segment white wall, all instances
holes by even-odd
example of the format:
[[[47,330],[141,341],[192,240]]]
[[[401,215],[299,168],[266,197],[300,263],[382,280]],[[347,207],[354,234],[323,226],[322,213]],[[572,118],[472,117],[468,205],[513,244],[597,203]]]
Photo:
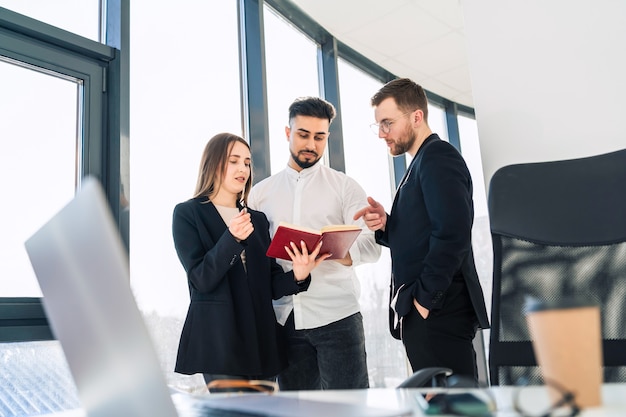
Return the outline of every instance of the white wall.
[[[462,0],[474,101],[479,133],[485,185],[497,169],[508,164],[583,157],[626,148],[626,0]]]

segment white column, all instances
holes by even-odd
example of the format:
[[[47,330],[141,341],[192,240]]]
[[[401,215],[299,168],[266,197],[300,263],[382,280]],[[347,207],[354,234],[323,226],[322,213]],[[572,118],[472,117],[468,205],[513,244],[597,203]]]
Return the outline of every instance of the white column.
[[[486,186],[496,169],[508,164],[583,157],[626,148],[626,31],[626,0],[461,0],[464,16],[475,110],[478,124],[482,160]]]

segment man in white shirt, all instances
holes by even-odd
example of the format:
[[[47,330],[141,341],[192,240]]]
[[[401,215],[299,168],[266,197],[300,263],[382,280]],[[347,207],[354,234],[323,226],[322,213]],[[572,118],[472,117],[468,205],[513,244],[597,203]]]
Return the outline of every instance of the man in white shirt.
[[[316,229],[332,224],[359,224],[363,230],[344,259],[323,261],[312,273],[312,280],[308,291],[292,296],[284,297],[274,302],[277,319],[284,326],[288,341],[289,367],[278,376],[281,390],[342,389],[369,388],[363,326],[359,303],[359,285],[354,266],[358,264],[377,261],[381,250],[373,235],[361,219],[355,222],[352,215],[367,202],[366,193],[358,183],[343,173],[319,163],[327,145],[330,125],[335,116],[335,109],[331,103],[316,97],[303,97],[293,102],[289,108],[289,126],[284,128],[291,153],[286,169],[254,185],[248,199],[249,206],[265,213],[270,222],[270,229],[272,236],[281,221]],[[278,260],[285,270],[291,269],[291,262]]]

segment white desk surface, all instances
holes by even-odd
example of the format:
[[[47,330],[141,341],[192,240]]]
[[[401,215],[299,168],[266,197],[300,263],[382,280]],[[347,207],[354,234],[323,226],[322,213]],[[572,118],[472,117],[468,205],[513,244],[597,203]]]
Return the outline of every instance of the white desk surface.
[[[318,391],[282,392],[273,395],[296,396],[300,398],[340,402],[350,402],[362,404],[373,407],[391,409],[412,409],[416,417],[423,416],[417,396],[434,390],[414,389],[375,388],[364,390],[340,390]],[[580,417],[621,417],[626,416],[626,383],[624,384],[604,384],[602,393],[603,401],[603,406],[582,410]],[[492,398],[496,403],[497,411],[493,416],[502,417],[513,417],[518,415],[513,408],[513,397],[518,387],[492,387],[485,390],[474,390],[483,398]],[[534,414],[544,411],[550,406],[547,391],[544,387],[525,387],[521,399],[528,410]],[[83,410],[71,410],[47,415],[47,417],[85,417],[86,415]],[[438,391],[457,392],[464,392],[468,390],[452,389],[438,389]]]

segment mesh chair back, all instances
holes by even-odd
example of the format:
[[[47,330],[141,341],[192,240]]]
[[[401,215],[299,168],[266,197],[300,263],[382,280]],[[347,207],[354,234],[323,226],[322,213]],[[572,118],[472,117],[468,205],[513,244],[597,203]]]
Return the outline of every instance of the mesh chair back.
[[[522,377],[532,384],[542,383],[522,309],[527,295],[543,300],[552,301],[564,296],[582,296],[601,306],[605,382],[626,382],[626,264],[626,150],[607,154],[572,160],[513,165],[499,169],[491,180],[489,194],[489,208],[494,254],[494,275],[492,299],[492,323],[489,358],[491,383],[497,385],[515,384]]]

